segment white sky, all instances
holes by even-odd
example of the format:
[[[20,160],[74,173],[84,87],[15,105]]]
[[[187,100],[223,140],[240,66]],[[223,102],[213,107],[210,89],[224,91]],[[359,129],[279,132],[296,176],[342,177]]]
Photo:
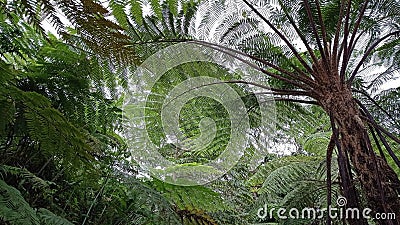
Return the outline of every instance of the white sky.
[[[382,90],[387,90],[387,89],[400,87],[400,75],[398,75],[397,78],[394,79],[394,80],[384,83],[381,87]]]

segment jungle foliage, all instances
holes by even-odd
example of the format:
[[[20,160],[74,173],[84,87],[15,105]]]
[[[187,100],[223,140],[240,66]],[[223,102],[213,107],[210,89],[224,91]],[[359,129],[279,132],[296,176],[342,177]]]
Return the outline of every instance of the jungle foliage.
[[[400,62],[400,3],[396,0],[355,1],[349,0],[317,1],[240,1],[211,1],[143,0],[97,2],[92,0],[14,1],[0,0],[0,224],[83,224],[239,224],[391,224],[386,221],[343,221],[326,217],[302,220],[271,218],[260,219],[257,214],[260,207],[291,208],[323,208],[336,203],[337,197],[344,195],[352,206],[363,207],[377,201],[375,210],[394,207],[400,200],[396,199],[378,201],[364,179],[367,174],[379,179],[386,192],[377,197],[389,198],[392,192],[399,194],[400,154],[400,118],[399,87],[379,92],[382,84],[392,81],[398,74]],[[228,52],[234,52],[265,74],[276,102],[277,130],[270,151],[281,143],[290,143],[290,154],[266,153],[262,163],[256,169],[250,162],[252,147],[234,168],[219,179],[203,186],[184,187],[165,183],[151,176],[130,159],[130,151],[122,135],[125,118],[122,111],[123,91],[133,70],[154,52],[178,42],[190,42]],[[214,65],[197,63],[182,66],[164,75],[154,87],[149,104],[147,125],[153,141],[160,144],[159,152],[176,163],[205,163],[217,156],[229,140],[226,112],[218,102],[205,98],[196,98],[186,104],[181,116],[183,132],[190,137],[199,136],[198,122],[205,117],[213,118],[219,131],[212,145],[199,151],[176,153],[176,146],[164,143],[158,112],[169,90],[190,76],[211,75],[227,81],[238,78]],[[329,95],[335,91],[348,93],[341,100],[350,96],[350,109],[362,120],[342,120],[342,102]],[[354,153],[359,150],[380,163],[372,164],[376,170],[360,171],[364,165]],[[232,83],[249,109],[257,106],[252,95],[240,89],[240,85]],[[346,142],[349,126],[363,137],[359,143]],[[42,22],[46,18],[57,31],[57,36],[45,32]],[[249,110],[253,129],[259,125],[257,111]],[[384,68],[383,72],[375,72],[377,68]],[[329,106],[328,100],[336,103]]]

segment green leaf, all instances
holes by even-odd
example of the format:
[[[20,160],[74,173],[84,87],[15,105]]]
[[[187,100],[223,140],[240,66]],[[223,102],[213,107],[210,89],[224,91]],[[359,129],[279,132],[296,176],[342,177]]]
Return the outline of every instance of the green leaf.
[[[131,14],[134,18],[136,22],[138,25],[142,25],[143,23],[143,12],[141,2],[140,0],[130,0],[130,4],[131,8],[130,7]]]
[[[41,225],[40,221],[36,214],[35,210],[29,206],[29,205],[22,196],[18,190],[11,186],[7,185],[4,181],[0,179],[0,221],[5,221],[12,225]]]
[[[178,14],[178,0],[166,0],[168,6],[171,13],[175,16],[179,15]]]
[[[37,212],[39,219],[40,217],[41,223],[43,225],[72,225],[74,224],[65,219],[56,215],[50,211],[46,209],[42,208],[39,208]]]
[[[162,11],[161,7],[160,2],[159,0],[150,0],[150,4],[152,7],[152,9],[156,16],[160,19],[162,19],[163,18]]]

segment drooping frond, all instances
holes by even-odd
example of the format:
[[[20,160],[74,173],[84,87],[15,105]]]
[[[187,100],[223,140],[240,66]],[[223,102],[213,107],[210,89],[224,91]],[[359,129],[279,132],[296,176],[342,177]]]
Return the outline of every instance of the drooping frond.
[[[292,104],[277,103],[278,112],[277,116],[279,120],[278,124],[279,128],[276,138],[277,146],[280,143],[291,143],[296,147],[295,151],[308,154],[323,156],[326,154],[326,147],[328,146],[329,140],[331,134],[330,131],[329,119],[321,109],[316,106],[301,106],[294,103]]]
[[[288,210],[294,208],[300,211],[300,216],[302,209],[308,208],[316,210],[326,207],[326,196],[327,187],[325,182],[326,176],[326,163],[323,158],[297,155],[298,156],[288,156],[271,160],[265,163],[249,181],[249,185],[253,187],[253,191],[260,195],[254,207],[270,207],[267,209],[283,207]],[[299,224],[309,224],[313,218],[306,218],[294,220],[289,219],[281,221],[284,224],[296,223]],[[332,178],[334,193],[338,193],[338,173],[335,172]],[[337,164],[333,165],[332,170],[337,172]],[[280,220],[275,213],[271,219]],[[335,202],[338,196],[333,196]],[[269,215],[269,210],[266,215]]]
[[[20,192],[16,189],[8,185],[2,180],[0,178],[0,221],[7,222],[13,224],[20,225],[24,224],[33,225],[39,225],[40,221],[36,214],[35,210],[29,206],[29,204],[25,201]]]
[[[229,209],[229,205],[226,205],[221,195],[218,193],[206,187],[200,186],[185,187],[183,186],[177,186],[160,182],[156,180],[152,183],[158,191],[169,200],[174,207],[176,207],[177,214],[178,213],[186,225],[189,220],[195,221],[199,224],[208,224],[212,225],[217,224],[212,215],[219,212],[223,212]]]
[[[74,224],[64,218],[60,217],[56,215],[50,211],[46,209],[40,208],[37,212],[38,216],[41,221],[41,224],[46,225],[72,225]]]
[[[7,222],[7,224],[18,225],[72,225],[73,223],[61,217],[56,215],[47,209],[41,208],[37,210],[31,207],[24,199],[19,191],[11,186],[7,185],[1,178],[0,180],[0,222]]]
[[[172,43],[184,40],[188,37],[190,28],[193,24],[192,19],[196,10],[197,3],[194,1],[180,1],[180,2],[172,0],[162,2],[156,1],[145,2],[138,0],[133,0],[128,2],[120,1],[111,1],[109,5],[113,13],[113,17],[118,21],[119,25],[125,29],[125,34],[131,38],[129,48],[136,52],[144,59],[157,50]],[[149,10],[144,13],[143,9],[146,6]]]
[[[34,1],[3,1],[0,8],[8,20],[17,23],[15,15],[19,16],[34,27],[40,33],[45,37],[45,32],[43,26],[42,21],[47,19],[56,29],[59,35],[63,37],[67,40],[75,37],[89,49],[102,56],[117,62],[125,62],[134,63],[139,60],[132,50],[126,47],[130,43],[130,38],[123,33],[123,28],[105,17],[109,11],[100,4],[90,0],[84,1],[77,1],[71,0],[50,2],[48,1]],[[67,20],[70,25],[76,30],[76,33],[71,33],[63,20]]]

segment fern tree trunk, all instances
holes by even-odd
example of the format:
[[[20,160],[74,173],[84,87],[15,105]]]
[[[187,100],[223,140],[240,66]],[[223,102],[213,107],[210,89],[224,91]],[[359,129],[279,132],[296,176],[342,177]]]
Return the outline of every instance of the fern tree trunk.
[[[330,76],[330,79],[322,79],[320,89],[317,90],[319,103],[330,116],[336,144],[338,151],[338,155],[341,184],[343,194],[348,200],[347,208],[357,207],[361,209],[367,207],[372,209],[371,217],[378,213],[396,213],[396,220],[376,220],[377,224],[386,225],[400,225],[400,200],[398,196],[399,185],[400,183],[397,176],[391,167],[380,157],[373,151],[368,133],[367,127],[363,122],[363,117],[355,99],[353,97],[350,88],[338,80],[339,76]],[[359,182],[362,187],[362,190],[367,200],[367,205],[363,207],[357,194],[354,182]],[[368,224],[365,220],[361,219],[357,220],[348,219],[349,224]],[[351,171],[351,165],[357,173],[357,179],[353,179]],[[332,77],[338,79],[333,81]]]

